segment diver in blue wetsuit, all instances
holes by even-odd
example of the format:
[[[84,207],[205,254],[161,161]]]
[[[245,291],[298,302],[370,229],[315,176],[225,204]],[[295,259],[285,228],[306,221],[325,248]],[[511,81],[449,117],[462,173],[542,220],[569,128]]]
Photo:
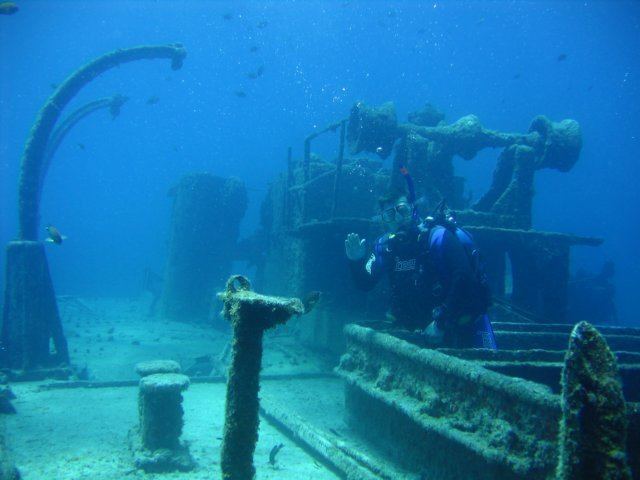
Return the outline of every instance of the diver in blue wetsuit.
[[[451,217],[447,218],[443,206],[435,217],[429,217],[423,222],[418,218],[411,178],[403,168],[410,194],[393,190],[380,199],[380,217],[388,232],[375,241],[372,253],[367,257],[365,240],[351,232],[345,241],[345,248],[354,280],[359,288],[369,291],[384,276],[388,277],[391,289],[390,313],[396,326],[412,331],[417,330],[422,331],[429,345],[462,348],[497,348],[487,313],[490,302],[490,292],[479,264],[478,253],[470,234],[456,225]]]

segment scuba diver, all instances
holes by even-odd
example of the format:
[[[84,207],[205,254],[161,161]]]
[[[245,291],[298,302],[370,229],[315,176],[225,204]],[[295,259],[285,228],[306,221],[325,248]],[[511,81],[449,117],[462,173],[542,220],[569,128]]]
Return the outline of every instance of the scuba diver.
[[[442,201],[433,216],[421,221],[417,212],[413,182],[406,168],[402,168],[409,194],[400,189],[390,191],[379,199],[380,217],[387,233],[376,239],[371,256],[366,256],[366,242],[355,233],[350,233],[345,240],[345,250],[356,285],[366,291],[371,290],[385,274],[389,279],[391,290],[390,315],[395,326],[411,331],[420,331],[427,345],[457,348],[482,348],[497,349],[487,310],[491,302],[491,295],[479,259],[479,253],[470,234],[458,226]]]

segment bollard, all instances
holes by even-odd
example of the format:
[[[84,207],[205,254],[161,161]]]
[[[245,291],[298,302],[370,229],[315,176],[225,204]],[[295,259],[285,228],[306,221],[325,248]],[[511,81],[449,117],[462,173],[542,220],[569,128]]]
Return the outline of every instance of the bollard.
[[[169,361],[154,361],[137,365],[136,370],[140,375],[146,374],[140,381],[139,395],[138,399],[139,419],[138,429],[130,434],[131,447],[134,453],[134,460],[135,466],[147,472],[158,473],[176,471],[188,471],[194,468],[195,463],[189,452],[188,446],[180,440],[183,424],[182,392],[189,387],[189,378],[185,375],[178,373],[148,373],[159,370],[174,370],[178,363]]]
[[[184,374],[153,374],[145,377],[140,381],[139,399],[140,433],[143,445],[150,450],[155,450],[161,448],[173,449],[179,446],[179,438],[182,431],[183,422],[182,391],[187,389],[190,381]]]
[[[224,315],[233,325],[232,357],[228,377],[225,411],[225,421],[221,457],[222,478],[226,480],[252,480],[255,475],[253,456],[258,436],[259,410],[259,377],[262,355],[262,340],[264,331],[277,325],[285,323],[291,316],[304,314],[304,308],[299,299],[264,296],[251,291],[250,283],[246,277],[235,275],[227,281],[226,292],[218,294],[224,303]]]
[[[153,374],[164,373],[181,373],[181,368],[178,362],[171,360],[152,360],[150,361],[146,361],[136,364],[135,369],[136,373],[141,377],[145,377]]]

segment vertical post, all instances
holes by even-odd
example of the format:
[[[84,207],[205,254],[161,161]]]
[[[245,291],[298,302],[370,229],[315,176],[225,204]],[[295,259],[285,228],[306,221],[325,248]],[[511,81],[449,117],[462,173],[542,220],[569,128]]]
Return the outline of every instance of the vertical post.
[[[334,185],[333,198],[333,202],[331,216],[332,220],[334,218],[336,213],[338,201],[338,195],[340,187],[341,182],[343,161],[344,155],[345,133],[345,128],[346,122],[342,121],[340,125],[340,136],[338,156],[336,167],[336,172]]]
[[[221,451],[221,467],[223,480],[253,480],[255,476],[253,457],[258,437],[260,372],[263,347],[262,342],[264,331],[286,322],[293,316],[303,315],[305,310],[300,300],[292,298],[270,297],[254,293],[247,278],[236,274],[228,279],[226,291],[217,295],[224,303],[224,315],[231,322],[233,329],[232,356],[228,375],[225,410],[225,421]]]

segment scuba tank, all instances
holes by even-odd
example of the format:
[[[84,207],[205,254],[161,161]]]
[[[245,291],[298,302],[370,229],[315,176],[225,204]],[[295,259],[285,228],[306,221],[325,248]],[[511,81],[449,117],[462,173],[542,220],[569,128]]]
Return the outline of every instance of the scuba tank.
[[[432,246],[441,243],[444,237],[444,231],[435,227],[442,227],[455,235],[462,246],[470,263],[473,280],[473,287],[471,295],[472,301],[469,314],[474,339],[473,343],[475,348],[497,349],[495,338],[487,311],[491,304],[491,294],[487,277],[484,271],[479,250],[476,246],[471,234],[457,224],[455,217],[447,207],[444,199],[440,201],[433,214],[426,217],[421,223],[417,209],[415,187],[411,176],[406,166],[401,166],[400,171],[406,181],[408,193],[407,199],[412,205],[412,217],[415,223],[419,225],[421,232],[419,237],[426,241],[426,248],[428,252]],[[445,267],[437,265],[437,258],[432,258],[436,263],[435,267],[439,270]]]

